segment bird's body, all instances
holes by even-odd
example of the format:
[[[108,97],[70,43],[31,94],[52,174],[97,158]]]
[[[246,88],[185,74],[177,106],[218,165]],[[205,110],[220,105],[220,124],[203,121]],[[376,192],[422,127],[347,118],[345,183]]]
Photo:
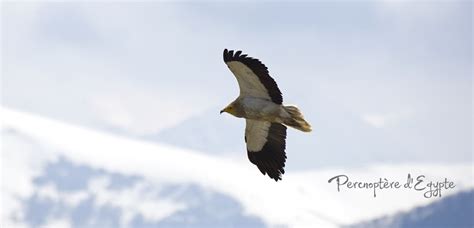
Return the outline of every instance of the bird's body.
[[[240,94],[237,98],[220,112],[226,112],[234,116],[246,119],[245,139],[249,160],[256,165],[263,174],[267,174],[276,181],[281,179],[284,169],[286,158],[285,147],[286,149],[286,125],[302,131],[307,132],[311,131],[311,126],[305,121],[303,116],[298,108],[294,106],[284,106],[282,97],[275,81],[270,76],[266,67],[259,60],[242,55],[240,51],[235,52],[224,49],[224,61],[235,76],[239,84]]]
[[[275,122],[282,123],[282,118],[289,118],[290,116],[284,111],[283,106],[262,98],[253,97],[249,96],[239,96],[233,103],[232,101],[232,106],[237,110],[234,116],[241,118],[256,120]]]

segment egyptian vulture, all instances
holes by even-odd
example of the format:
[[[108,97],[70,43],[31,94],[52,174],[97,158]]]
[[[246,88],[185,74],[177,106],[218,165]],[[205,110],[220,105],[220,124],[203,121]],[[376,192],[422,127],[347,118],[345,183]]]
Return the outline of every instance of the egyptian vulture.
[[[235,51],[225,49],[223,53],[223,58],[225,63],[236,78],[238,82],[240,90],[240,94],[236,99],[223,109],[220,113],[226,112],[236,117],[246,119],[245,137],[244,137],[247,147],[247,154],[250,161],[257,166],[263,175],[268,174],[268,176],[276,181],[281,180],[284,169],[286,159],[285,146],[286,134],[287,126],[306,132],[311,132],[311,125],[303,119],[305,118],[296,106],[284,106],[283,103],[282,95],[275,81],[269,74],[267,67],[257,59],[249,57],[241,51]]]

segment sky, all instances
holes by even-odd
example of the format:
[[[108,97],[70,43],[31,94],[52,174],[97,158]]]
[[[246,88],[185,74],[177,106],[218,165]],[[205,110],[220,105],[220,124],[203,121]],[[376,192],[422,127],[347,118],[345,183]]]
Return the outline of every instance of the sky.
[[[229,144],[230,152],[222,144],[216,149],[233,156],[243,149],[243,121],[216,113],[238,95],[238,88],[235,80],[222,61],[223,48],[240,49],[265,63],[282,90],[285,103],[298,105],[313,126],[314,132],[308,135],[289,130],[288,148],[294,148],[294,163],[288,168],[303,169],[325,166],[360,165],[376,162],[407,162],[411,161],[462,162],[472,160],[472,3],[468,1],[419,1],[409,2],[373,1],[341,2],[254,2],[139,2],[77,2],[67,3],[39,2],[2,3],[2,105],[11,108],[81,125],[135,137],[157,140],[173,134],[173,139],[164,142],[189,146],[182,138],[192,138],[201,131],[216,129],[214,135],[205,137]],[[205,119],[206,126],[196,125],[192,118]]]

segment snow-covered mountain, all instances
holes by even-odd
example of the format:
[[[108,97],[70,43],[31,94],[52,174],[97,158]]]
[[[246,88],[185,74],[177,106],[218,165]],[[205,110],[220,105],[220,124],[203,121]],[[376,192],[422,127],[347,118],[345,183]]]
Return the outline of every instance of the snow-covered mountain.
[[[227,115],[219,115],[219,109],[217,108],[212,109],[183,121],[174,126],[160,131],[154,134],[145,135],[141,138],[155,142],[165,143],[176,146],[190,149],[212,155],[223,156],[236,156],[245,155],[244,131],[245,123],[244,121],[233,118]]]
[[[388,216],[350,226],[348,227],[356,228],[383,227],[392,228],[425,227],[474,227],[474,190],[470,190],[468,191],[463,191],[440,200],[425,206],[415,208],[405,212],[401,212],[394,215]]]
[[[256,216],[246,214],[240,202],[229,195],[203,188],[199,185],[191,183],[167,183],[153,184],[138,176],[129,176],[91,167],[86,165],[78,165],[60,156],[58,160],[47,164],[40,175],[33,179],[34,193],[23,200],[21,208],[25,212],[19,218],[32,227],[41,227],[55,221],[65,221],[74,227],[215,227],[261,227],[265,225],[261,219]]]
[[[473,187],[470,171],[473,164],[446,165],[438,164],[376,165],[365,168],[329,169],[300,172],[290,170],[280,182],[275,182],[260,174],[249,162],[207,155],[195,151],[113,135],[3,108],[2,144],[2,224],[8,227],[30,226],[117,227],[175,226],[182,227],[195,226],[242,227],[281,226],[300,227],[334,227],[358,223],[436,202],[438,198],[426,199],[418,192],[399,189],[379,191],[375,199],[370,190],[343,190],[339,193],[334,184],[328,183],[328,178],[345,173],[355,180],[376,180],[380,177],[391,178],[403,181],[407,173],[423,174],[433,180],[440,180],[446,177],[456,181],[456,188],[443,192],[445,197]]]

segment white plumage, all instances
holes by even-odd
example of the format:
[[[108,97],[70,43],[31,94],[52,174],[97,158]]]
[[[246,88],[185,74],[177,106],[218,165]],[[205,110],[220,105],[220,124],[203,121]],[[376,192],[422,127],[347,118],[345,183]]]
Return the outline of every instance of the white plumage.
[[[232,73],[234,74],[237,79],[239,85],[240,93],[240,97],[251,97],[262,98],[270,100],[271,99],[266,88],[264,86],[251,70],[241,62],[234,61],[227,64]]]

